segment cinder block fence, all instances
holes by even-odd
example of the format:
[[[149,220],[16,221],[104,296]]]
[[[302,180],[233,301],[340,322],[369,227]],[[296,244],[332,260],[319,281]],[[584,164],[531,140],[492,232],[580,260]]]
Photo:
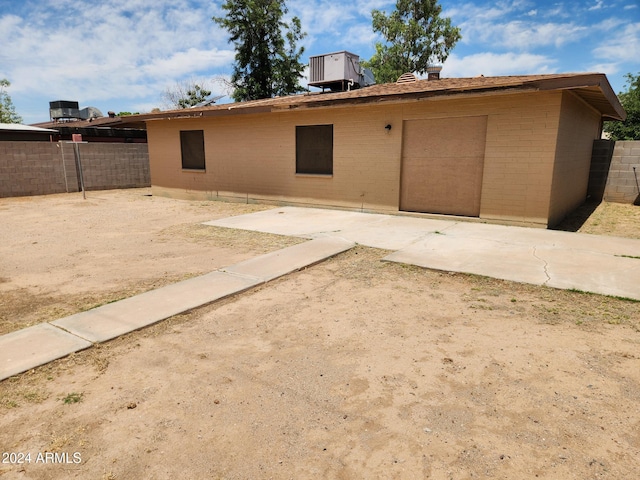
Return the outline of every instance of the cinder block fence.
[[[0,143],[0,197],[27,196],[81,191],[80,172],[74,146],[71,142],[27,142],[5,141]],[[147,144],[99,143],[81,143],[77,145],[86,190],[146,187],[150,186],[149,154]],[[588,195],[593,198],[617,203],[634,203],[640,196],[640,141],[624,141],[596,140],[594,144]]]
[[[143,187],[150,186],[149,157],[147,144],[105,143],[77,143],[77,156],[75,151],[76,147],[71,142],[27,142],[7,141],[0,143],[0,197],[9,197],[71,192],[81,191],[80,174],[80,164],[83,175],[85,190],[92,190]]]
[[[607,183],[603,199],[610,202],[627,203],[634,203],[640,196],[640,141],[616,141],[613,150]]]

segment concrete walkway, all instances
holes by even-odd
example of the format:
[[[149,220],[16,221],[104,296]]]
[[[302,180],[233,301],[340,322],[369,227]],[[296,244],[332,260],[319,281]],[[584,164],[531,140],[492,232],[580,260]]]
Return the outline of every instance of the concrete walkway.
[[[640,300],[640,240],[553,231],[547,230],[390,215],[371,214],[312,208],[284,207],[205,223],[210,225],[251,230],[313,239],[307,242],[254,258],[210,273],[64,318],[0,336],[0,380],[28,370],[86,348],[242,291],[324,260],[347,250],[357,244],[394,251],[382,259],[440,270],[469,273],[525,283],[631,298]]]
[[[279,277],[312,265],[352,248],[355,243],[338,238],[326,237],[289,247],[254,258],[213,272],[67,317],[0,336],[0,380],[4,379],[89,347],[94,343],[103,342],[234,294],[241,292]]]
[[[537,229],[405,216],[372,214],[312,208],[283,207],[270,210],[212,221],[205,224],[308,238],[336,237],[371,247],[393,250],[384,260],[416,265],[432,269],[476,274],[506,280],[636,299],[640,300],[640,240]]]

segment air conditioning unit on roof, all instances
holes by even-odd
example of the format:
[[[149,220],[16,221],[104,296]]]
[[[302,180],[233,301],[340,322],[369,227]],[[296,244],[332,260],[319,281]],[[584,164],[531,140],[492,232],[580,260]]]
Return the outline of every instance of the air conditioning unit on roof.
[[[346,51],[332,53],[310,57],[310,78],[309,85],[322,88],[323,89],[328,88],[333,91],[343,91],[355,88],[361,88],[375,83],[372,73],[367,69],[361,67],[359,56]]]
[[[79,118],[80,114],[79,103],[75,101],[58,100],[50,102],[50,116],[52,120]]]

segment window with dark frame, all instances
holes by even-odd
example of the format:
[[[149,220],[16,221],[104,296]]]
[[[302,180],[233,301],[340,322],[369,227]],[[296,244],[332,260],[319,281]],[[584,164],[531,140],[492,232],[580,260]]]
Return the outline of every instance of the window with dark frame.
[[[181,150],[182,160],[182,169],[193,170],[205,170],[204,134],[203,130],[190,130],[188,131],[180,131]]]
[[[310,126],[296,126],[296,174],[304,174],[333,175],[333,125],[312,125]]]

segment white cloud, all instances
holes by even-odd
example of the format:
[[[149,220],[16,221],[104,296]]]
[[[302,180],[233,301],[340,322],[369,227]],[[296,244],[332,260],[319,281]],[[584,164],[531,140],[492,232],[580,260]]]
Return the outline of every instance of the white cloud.
[[[619,29],[619,27],[627,24],[628,22],[620,18],[614,17],[609,17],[611,18],[606,18],[599,22],[595,23],[590,26],[591,29],[600,31],[605,32],[609,32],[614,31],[614,35],[616,33],[615,31]]]
[[[187,72],[199,72],[216,68],[223,67],[233,62],[235,52],[232,50],[213,50],[209,49],[205,50],[190,48],[189,50],[176,52],[169,56],[156,58],[144,65],[138,70],[146,77],[163,77],[179,78]]]
[[[587,70],[591,72],[603,73],[607,75],[613,75],[619,72],[619,64],[614,62],[615,63],[610,63],[604,62],[606,63],[598,63],[590,65]]]
[[[229,67],[233,59],[233,52],[227,47],[224,34],[211,20],[211,12],[193,7],[189,2],[161,0],[151,3],[140,0],[115,0],[108,2],[73,2],[66,0],[39,9],[35,3],[25,5],[23,12],[29,11],[29,16],[5,15],[0,18],[0,44],[8,46],[0,55],[0,60],[14,84],[16,93],[48,95],[53,98],[63,97],[97,100],[106,100],[113,97],[138,98],[153,95],[150,89],[193,72]]]
[[[562,18],[570,18],[571,14],[567,11],[562,3],[557,3],[559,4],[555,4],[555,8],[543,12],[543,16],[547,18],[555,18],[553,19]]]
[[[536,23],[529,21],[514,20],[504,23],[495,23],[491,24],[480,23],[475,19],[470,22],[466,22],[461,25],[463,38],[467,44],[480,41],[484,44],[506,48],[517,48],[523,50],[546,46],[552,46],[559,47],[565,44],[576,41],[590,32],[588,27],[570,23]]]
[[[556,61],[545,56],[526,53],[507,53],[499,54],[487,52],[460,57],[455,54],[451,54],[444,64],[442,73],[443,77],[473,77],[481,75],[488,76],[552,73],[557,70],[555,66]]]
[[[599,10],[603,8],[603,0],[596,0],[596,4],[588,8],[589,11]]]
[[[602,44],[593,50],[593,55],[597,58],[605,59],[611,62],[630,62],[638,64],[640,57],[640,23],[633,23],[625,25],[624,29],[617,31],[615,35],[604,38]]]
[[[495,29],[494,33],[503,46],[507,46],[525,49],[551,45],[558,47],[570,42],[577,40],[590,30],[586,27],[569,23],[565,24],[550,23],[536,24],[518,21],[506,23],[502,28]]]
[[[469,45],[485,44],[492,49],[496,47],[511,49],[516,48],[524,50],[540,47],[551,46],[558,47],[577,40],[587,34],[589,30],[586,26],[578,24],[574,21],[566,22],[541,22],[536,19],[542,11],[542,16],[547,17],[548,13],[538,7],[532,11],[530,2],[503,2],[499,2],[487,4],[473,3],[464,4],[449,11],[453,18],[453,23],[459,26],[462,32],[462,44]]]
[[[379,41],[378,35],[367,25],[357,24],[351,26],[346,30],[345,37],[348,41],[349,48],[353,48],[353,46],[370,46],[374,45],[376,41]],[[358,53],[357,51],[352,53]]]

